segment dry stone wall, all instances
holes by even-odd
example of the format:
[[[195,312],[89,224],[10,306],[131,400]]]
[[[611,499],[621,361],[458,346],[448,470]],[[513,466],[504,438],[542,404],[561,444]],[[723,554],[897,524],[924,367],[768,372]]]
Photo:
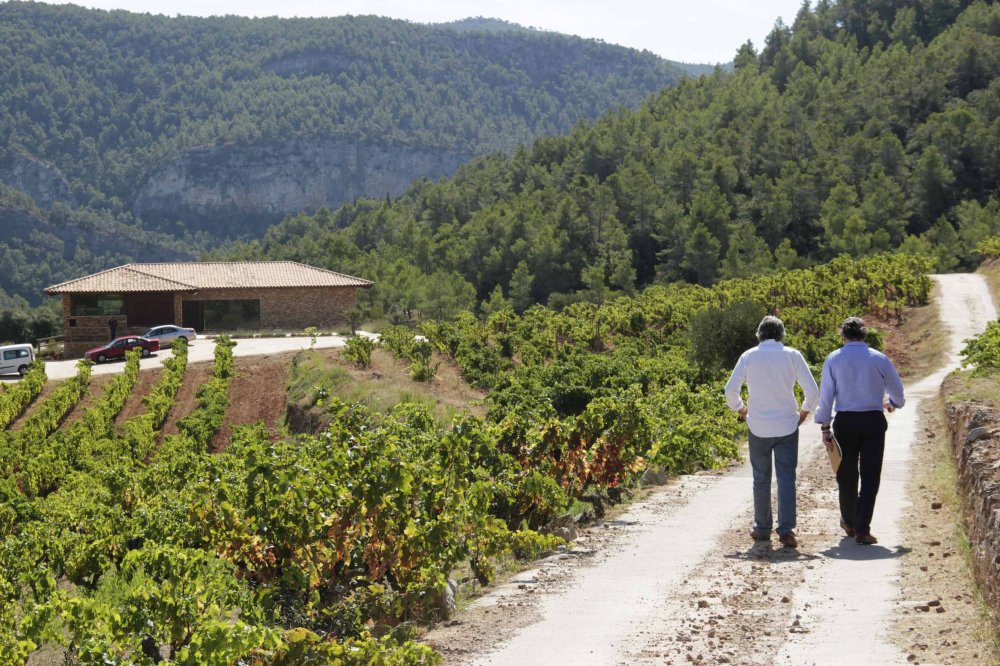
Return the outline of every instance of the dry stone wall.
[[[967,531],[970,542],[974,573],[986,600],[996,614],[1000,615],[1000,412],[972,402],[948,403],[947,412],[952,449],[956,460],[959,480],[959,490],[963,503]]]

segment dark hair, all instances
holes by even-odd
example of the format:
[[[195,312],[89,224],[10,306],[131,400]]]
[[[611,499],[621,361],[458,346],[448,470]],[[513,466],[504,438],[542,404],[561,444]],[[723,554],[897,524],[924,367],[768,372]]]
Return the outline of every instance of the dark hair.
[[[779,341],[783,340],[785,331],[783,322],[779,318],[769,315],[762,319],[757,329],[757,334],[758,341],[773,340]]]
[[[863,341],[867,338],[868,331],[863,319],[859,317],[853,316],[847,318],[843,323],[840,330],[842,337],[849,341]]]

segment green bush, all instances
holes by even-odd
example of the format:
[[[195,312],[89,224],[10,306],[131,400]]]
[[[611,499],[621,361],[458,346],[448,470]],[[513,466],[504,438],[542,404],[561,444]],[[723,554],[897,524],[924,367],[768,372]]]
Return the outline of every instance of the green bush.
[[[347,339],[343,353],[343,358],[363,369],[367,369],[371,367],[371,358],[376,345],[374,341],[364,336],[355,336]]]
[[[422,382],[428,382],[432,381],[440,364],[432,362],[432,356],[433,348],[430,342],[424,339],[414,341],[410,348],[410,353],[409,357],[411,361],[410,372],[412,380]]]
[[[386,349],[397,359],[403,358],[408,359],[410,358],[415,340],[415,335],[413,330],[405,326],[387,326],[381,331],[379,342],[380,346]]]
[[[692,359],[706,376],[711,376],[732,368],[743,352],[757,344],[756,329],[761,320],[767,313],[764,306],[754,301],[743,301],[719,308],[711,308],[693,316],[689,325]]]
[[[966,345],[961,352],[963,367],[974,366],[973,375],[980,376],[991,374],[1000,368],[1000,320],[989,323],[985,331],[979,336],[966,341]]]

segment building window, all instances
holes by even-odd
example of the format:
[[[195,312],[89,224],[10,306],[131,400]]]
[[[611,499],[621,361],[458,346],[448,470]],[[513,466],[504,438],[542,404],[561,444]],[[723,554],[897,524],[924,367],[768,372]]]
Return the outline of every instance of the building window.
[[[260,326],[260,301],[256,299],[249,300],[207,300],[199,302],[203,308],[204,326],[205,330],[219,331],[258,330]]]
[[[120,294],[74,294],[71,298],[71,316],[96,316],[119,315],[124,314],[124,297]]]

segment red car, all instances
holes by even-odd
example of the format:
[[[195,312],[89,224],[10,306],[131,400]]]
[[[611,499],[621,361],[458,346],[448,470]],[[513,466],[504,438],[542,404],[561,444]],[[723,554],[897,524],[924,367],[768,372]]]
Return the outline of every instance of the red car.
[[[159,351],[159,341],[136,336],[127,336],[117,338],[106,345],[89,350],[85,354],[85,358],[100,363],[113,359],[119,359],[124,358],[126,352],[136,348],[141,348],[141,357],[147,357],[153,352]]]

